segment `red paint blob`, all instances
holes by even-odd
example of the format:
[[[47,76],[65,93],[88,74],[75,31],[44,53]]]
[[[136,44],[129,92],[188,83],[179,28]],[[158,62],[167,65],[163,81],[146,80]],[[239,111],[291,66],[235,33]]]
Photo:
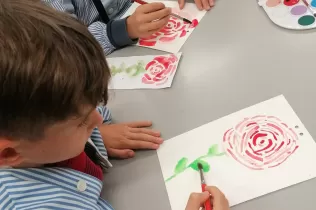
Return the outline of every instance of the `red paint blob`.
[[[300,1],[298,0],[284,0],[284,5],[288,6],[292,6],[295,5]]]

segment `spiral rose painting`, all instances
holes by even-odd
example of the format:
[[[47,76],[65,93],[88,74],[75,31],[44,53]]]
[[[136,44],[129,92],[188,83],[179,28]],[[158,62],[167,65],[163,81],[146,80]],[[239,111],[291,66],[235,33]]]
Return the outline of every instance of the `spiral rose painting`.
[[[287,160],[299,147],[298,142],[299,144],[298,136],[293,129],[276,117],[272,116],[259,115],[250,118],[246,118],[239,123],[233,128],[226,131],[223,138],[224,147],[228,155],[243,165],[251,169],[257,170],[261,170],[278,166]]]
[[[157,1],[164,3],[168,7],[172,8],[172,12],[191,21],[192,24],[187,23],[175,17],[171,16],[166,26],[159,31],[155,33],[148,37],[144,37],[140,38],[137,44],[139,46],[160,50],[172,53],[177,53],[193,31],[198,25],[201,20],[206,13],[205,11],[199,11],[195,4],[190,3],[186,3],[184,10],[180,10],[177,1]],[[122,16],[126,17],[134,12],[139,5],[136,3],[131,6],[131,8]],[[154,2],[154,0],[150,0],[146,2]]]
[[[184,210],[191,192],[200,192],[199,163],[203,166],[206,184],[216,186],[224,192],[231,206],[239,204],[244,202],[311,179],[316,177],[316,143],[290,105],[285,98],[281,95],[220,118],[167,140],[161,145],[157,152],[170,203],[172,210]],[[210,106],[208,112],[202,115],[217,116],[216,111]],[[229,103],[223,107],[231,107]]]
[[[174,78],[181,55],[181,53],[176,54],[172,54],[153,56],[139,56],[116,58],[107,58],[111,70],[112,78],[109,87],[111,89],[157,89],[170,87]]]

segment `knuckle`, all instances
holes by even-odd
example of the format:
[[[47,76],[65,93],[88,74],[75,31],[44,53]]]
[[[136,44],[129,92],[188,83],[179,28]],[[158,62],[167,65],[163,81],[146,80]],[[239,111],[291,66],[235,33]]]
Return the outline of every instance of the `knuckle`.
[[[196,200],[198,198],[198,194],[196,193],[191,193],[189,199],[192,200]]]

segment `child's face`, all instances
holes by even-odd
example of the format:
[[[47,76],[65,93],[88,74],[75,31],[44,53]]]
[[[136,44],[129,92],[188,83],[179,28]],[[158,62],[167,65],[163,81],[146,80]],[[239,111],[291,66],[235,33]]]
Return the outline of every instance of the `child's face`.
[[[84,114],[81,118],[73,119],[60,123],[54,125],[47,129],[44,139],[37,141],[20,141],[15,148],[16,151],[20,157],[21,161],[19,161],[21,165],[40,165],[59,162],[65,160],[69,159],[78,155],[84,150],[85,145],[87,141],[90,136],[93,129],[98,126],[102,123],[102,117],[96,109],[89,108],[84,111]]]

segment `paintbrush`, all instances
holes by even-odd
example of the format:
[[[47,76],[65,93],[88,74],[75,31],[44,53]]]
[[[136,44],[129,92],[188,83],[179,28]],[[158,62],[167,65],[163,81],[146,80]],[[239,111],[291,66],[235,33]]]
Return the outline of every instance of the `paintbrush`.
[[[316,18],[316,13],[309,3],[305,0],[302,0],[306,7],[310,10],[314,17],[315,16]]]
[[[200,163],[198,163],[198,167],[200,174],[201,184],[202,192],[208,191],[205,189],[207,185],[206,184],[204,177],[203,170],[203,165]],[[204,204],[204,210],[212,210],[211,202],[210,199],[207,199],[205,203]]]
[[[193,23],[189,20],[176,14],[172,13],[171,12],[171,16],[175,17],[181,20],[190,24],[191,24]],[[142,5],[147,4],[148,4],[148,3],[142,0],[135,0],[132,2],[137,2],[137,3]]]

